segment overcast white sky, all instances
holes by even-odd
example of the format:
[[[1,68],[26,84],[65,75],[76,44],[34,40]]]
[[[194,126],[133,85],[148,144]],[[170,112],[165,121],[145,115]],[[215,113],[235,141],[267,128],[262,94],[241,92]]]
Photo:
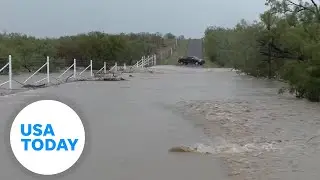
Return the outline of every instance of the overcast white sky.
[[[46,36],[54,36],[69,35],[91,31],[102,31],[110,33],[129,32],[158,32],[162,33],[171,32],[177,35],[182,35],[195,38],[202,37],[204,31],[207,26],[214,25],[229,27],[233,26],[242,18],[249,20],[257,19],[258,15],[265,10],[264,4],[265,0],[160,0],[63,0],[0,0],[0,30],[10,32],[18,32],[41,37]]]

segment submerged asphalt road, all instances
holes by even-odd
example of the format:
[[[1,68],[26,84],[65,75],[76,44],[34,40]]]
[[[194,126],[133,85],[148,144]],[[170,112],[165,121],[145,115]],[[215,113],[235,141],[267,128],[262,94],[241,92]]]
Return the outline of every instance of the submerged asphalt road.
[[[194,128],[192,124],[184,120],[182,116],[173,112],[176,103],[183,99],[196,99],[208,97],[208,93],[199,92],[199,88],[203,89],[208,83],[207,73],[172,73],[169,69],[169,73],[161,74],[135,74],[129,81],[107,82],[81,82],[66,84],[54,87],[40,89],[7,96],[0,97],[0,108],[2,120],[0,124],[2,128],[0,132],[1,137],[0,160],[0,179],[7,180],[15,180],[19,179],[30,180],[40,179],[25,174],[7,151],[3,141],[10,141],[3,136],[6,131],[6,121],[10,121],[17,109],[22,104],[29,99],[40,95],[45,97],[54,95],[72,100],[80,111],[88,124],[86,128],[90,134],[90,147],[86,154],[85,158],[79,165],[72,174],[68,174],[60,179],[67,180],[93,179],[132,180],[162,180],[166,179],[185,180],[192,180],[196,179],[209,180],[213,178],[224,180],[227,174],[218,158],[190,153],[168,153],[169,148],[183,144],[190,144],[201,143],[206,140],[202,130]]]
[[[173,66],[173,70],[178,69],[175,73],[169,70],[159,74],[135,74],[129,81],[111,82],[79,82],[41,89],[0,97],[0,108],[2,120],[0,124],[3,128],[0,132],[2,142],[10,140],[4,135],[7,131],[6,121],[11,121],[20,105],[29,99],[39,96],[46,97],[58,96],[62,99],[67,98],[71,100],[76,104],[88,126],[84,126],[90,135],[90,144],[84,160],[77,167],[74,172],[60,178],[64,180],[95,179],[130,180],[162,180],[166,179],[185,180],[192,180],[196,179],[207,180],[214,178],[221,180],[228,179],[226,170],[218,158],[190,153],[175,154],[167,152],[171,147],[183,144],[191,145],[208,141],[203,132],[184,119],[181,115],[174,113],[175,104],[183,99],[193,99],[206,98],[212,95],[198,91],[208,84],[208,79],[206,73],[195,72],[186,69]],[[11,180],[23,179],[28,180],[40,179],[26,174],[19,167],[16,161],[3,145],[0,149],[0,179]],[[200,41],[194,41],[189,49],[200,55],[201,47],[197,47]],[[187,70],[187,74],[178,72]]]
[[[189,41],[188,47],[187,56],[195,56],[199,58],[203,59],[203,48],[202,39],[193,39]]]

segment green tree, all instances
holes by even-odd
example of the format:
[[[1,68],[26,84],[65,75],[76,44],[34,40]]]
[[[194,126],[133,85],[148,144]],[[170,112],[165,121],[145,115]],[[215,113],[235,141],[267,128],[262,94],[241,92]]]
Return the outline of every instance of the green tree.
[[[208,27],[205,32],[205,53],[212,61],[222,66],[232,67],[251,76],[283,79],[288,82],[290,92],[295,93],[298,98],[307,98],[312,101],[320,101],[320,20],[319,6],[314,0],[296,2],[289,0],[267,0],[266,3],[268,10],[262,13],[259,20],[251,23],[241,20],[234,28]]]

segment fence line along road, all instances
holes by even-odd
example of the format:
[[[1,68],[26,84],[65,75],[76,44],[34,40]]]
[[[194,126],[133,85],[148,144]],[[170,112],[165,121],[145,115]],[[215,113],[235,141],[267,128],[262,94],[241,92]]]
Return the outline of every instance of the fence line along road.
[[[40,67],[32,74],[28,77],[23,80],[23,82],[19,82],[22,87],[28,85],[36,84],[37,85],[42,82],[42,85],[49,85],[53,79],[60,81],[66,74],[68,72],[72,69],[73,71],[72,75],[66,78],[72,78],[77,81],[79,77],[83,77],[82,74],[87,71],[90,71],[88,77],[94,77],[94,74],[101,74],[114,73],[119,71],[124,73],[128,69],[144,68],[157,65],[157,59],[159,55],[159,60],[163,59],[165,53],[169,58],[173,53],[176,48],[177,44],[175,46],[167,50],[169,52],[161,52],[157,55],[156,54],[149,56],[144,56],[139,60],[131,67],[127,67],[125,63],[119,67],[117,62],[109,69],[107,68],[107,64],[108,63],[104,62],[102,67],[97,71],[93,73],[93,65],[94,61],[90,60],[87,66],[79,73],[77,71],[78,67],[77,66],[77,61],[78,60],[74,59],[72,64],[56,77],[54,77],[50,72],[50,58],[47,56],[45,63]],[[12,62],[15,58],[9,55],[5,65],[0,69],[0,73],[7,69],[8,79],[4,82],[0,83],[0,87],[4,86],[4,85],[8,84],[9,90],[13,89],[12,82],[16,81],[13,76],[12,66]],[[45,71],[46,76],[43,78],[36,81],[32,83],[27,83],[36,75],[41,71]]]

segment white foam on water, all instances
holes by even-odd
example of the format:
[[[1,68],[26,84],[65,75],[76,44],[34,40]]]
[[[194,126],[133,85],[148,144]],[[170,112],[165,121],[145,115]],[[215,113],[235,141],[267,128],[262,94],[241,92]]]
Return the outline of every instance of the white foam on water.
[[[246,144],[243,146],[241,146],[237,144],[230,143],[226,143],[218,145],[207,145],[202,143],[198,143],[188,147],[193,150],[195,152],[203,153],[216,154],[228,154],[237,153],[256,152],[263,152],[267,151],[268,152],[273,151],[280,150],[280,148],[275,146],[274,144],[270,143],[257,144],[251,143]]]

